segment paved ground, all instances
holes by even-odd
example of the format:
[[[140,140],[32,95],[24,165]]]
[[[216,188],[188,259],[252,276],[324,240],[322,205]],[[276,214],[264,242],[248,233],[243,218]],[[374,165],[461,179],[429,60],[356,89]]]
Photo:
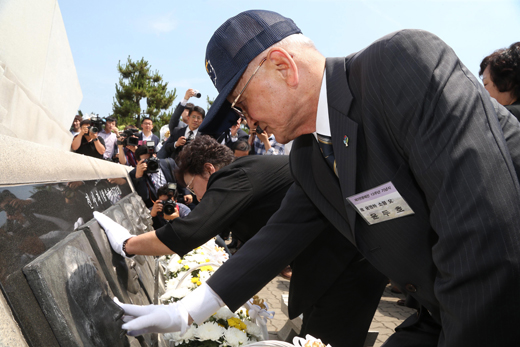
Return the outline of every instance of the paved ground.
[[[379,331],[378,338],[374,347],[380,347],[393,332],[395,327],[414,312],[414,310],[396,305],[396,301],[404,297],[399,294],[395,294],[390,291],[390,286],[387,286],[383,294],[378,308],[371,325],[370,330]],[[289,285],[289,281],[279,276],[274,279],[260,291],[258,295],[268,303],[270,310],[275,311],[275,317],[268,324],[268,328],[270,335],[270,339],[279,339],[277,333],[285,324],[288,319],[281,310],[280,296],[284,292],[288,292]],[[334,347],[342,347],[340,346],[331,346]]]

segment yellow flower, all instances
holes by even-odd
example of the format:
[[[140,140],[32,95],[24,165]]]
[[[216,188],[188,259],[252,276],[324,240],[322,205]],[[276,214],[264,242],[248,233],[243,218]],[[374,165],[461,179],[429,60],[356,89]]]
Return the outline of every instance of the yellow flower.
[[[197,277],[193,277],[191,280],[192,283],[196,283],[199,282],[199,278]]]
[[[197,281],[197,285],[199,286],[203,283],[201,281]]]
[[[210,259],[206,259],[206,263],[210,262]]]
[[[213,271],[213,270],[212,266],[208,265],[210,266],[203,266],[199,269],[202,271]]]
[[[241,320],[239,318],[233,317],[234,318],[230,318],[227,320],[230,327],[233,327],[243,331],[246,330],[247,327],[245,323]]]
[[[189,266],[188,265],[184,265],[183,269],[184,268],[186,270],[190,269],[189,268]]]
[[[179,259],[178,262],[179,264],[182,263],[182,259]]]

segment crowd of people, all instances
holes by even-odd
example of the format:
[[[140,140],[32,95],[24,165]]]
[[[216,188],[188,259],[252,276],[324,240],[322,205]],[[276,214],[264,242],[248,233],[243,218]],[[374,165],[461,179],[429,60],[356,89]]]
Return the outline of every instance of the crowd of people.
[[[162,142],[150,136],[152,122],[138,134],[128,127],[124,141],[116,139],[120,163],[136,167],[129,175],[155,219],[163,209],[156,201],[170,198],[169,183],[177,183],[191,212],[154,221],[155,231],[135,237],[121,226],[100,213],[94,215],[105,230],[115,251],[123,256],[184,254],[216,235],[231,230],[244,245],[209,281],[175,304],[129,316],[124,328],[136,332],[184,331],[191,322],[200,323],[224,305],[236,309],[291,263],[294,269],[289,298],[289,318],[303,314],[302,334],[311,334],[334,346],[361,346],[388,278],[407,296],[405,304],[418,312],[405,320],[384,346],[470,346],[511,345],[519,339],[514,324],[519,320],[520,240],[516,209],[520,201],[520,124],[517,119],[520,105],[520,42],[489,54],[480,67],[484,90],[444,42],[430,32],[406,30],[387,35],[360,52],[344,58],[324,58],[291,20],[271,11],[254,10],[241,13],[221,25],[207,45],[206,71],[220,93],[208,111],[187,102],[196,92],[190,88],[175,110]],[[75,119],[72,150],[104,156],[107,139],[91,133],[85,120]],[[291,156],[268,157],[285,154],[284,143],[294,140]],[[287,105],[279,115],[277,105]]]
[[[153,133],[154,128],[153,119],[146,117],[141,120],[141,131],[133,124],[118,127],[116,117],[110,116],[103,121],[97,116],[83,119],[80,115],[75,116],[71,129],[73,137],[71,150],[77,153],[133,167],[128,174],[135,189],[150,210],[155,230],[159,229],[175,219],[186,217],[199,203],[200,196],[192,192],[189,187],[177,186],[176,170],[178,172],[179,155],[193,142],[202,137],[199,128],[205,117],[206,111],[201,107],[189,102],[190,98],[197,95],[198,91],[190,88],[186,92],[183,99],[176,107],[168,125],[163,126],[159,131],[161,138]],[[217,136],[208,137],[215,143],[230,150],[233,158],[251,155],[285,155],[285,146],[277,142],[272,133],[268,134],[260,129],[249,129],[246,122],[238,119],[234,124]],[[252,236],[240,237],[242,233],[235,228],[230,245],[234,253]],[[223,228],[217,235],[217,243],[222,246],[229,252],[225,240],[230,239],[232,228]],[[290,279],[293,270],[288,265],[280,274],[284,277]],[[167,209],[168,213],[164,213],[164,206],[173,205],[175,209]]]

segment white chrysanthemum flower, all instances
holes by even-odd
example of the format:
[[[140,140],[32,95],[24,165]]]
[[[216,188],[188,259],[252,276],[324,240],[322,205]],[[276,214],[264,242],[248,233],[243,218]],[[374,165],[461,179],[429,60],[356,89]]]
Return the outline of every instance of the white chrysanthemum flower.
[[[166,281],[166,286],[167,290],[175,289],[177,286],[179,282],[180,281],[176,278],[173,278]]]
[[[194,339],[195,335],[197,332],[197,327],[194,326],[196,325],[191,325],[189,329],[188,328],[184,335],[181,335],[180,340],[182,340],[186,343],[187,343],[191,340]]]
[[[178,299],[182,299],[183,298],[191,292],[191,290],[187,288],[183,287],[180,288],[171,290],[170,290],[166,292],[160,298],[163,302],[172,298]]]
[[[258,340],[262,340],[263,338],[262,330],[257,324],[250,322],[246,320],[245,323],[247,327],[246,331],[251,335],[252,335],[258,339]]]
[[[199,265],[199,263],[191,259],[189,260],[188,260],[182,263],[184,267],[184,265],[187,265],[188,266],[190,270],[194,268]]]
[[[218,319],[222,319],[226,320],[230,318],[234,317],[234,313],[226,306],[225,306],[221,308],[213,315]]]
[[[207,271],[201,271],[199,274],[200,281],[203,283],[207,281],[212,275],[215,272]]]
[[[234,328],[230,328],[226,330],[224,335],[225,343],[228,346],[235,347],[239,347],[240,345],[244,345],[248,340],[247,335],[246,333],[238,329]]]
[[[183,264],[176,261],[169,263],[167,268],[169,272],[175,273],[181,270],[183,266]]]
[[[198,327],[196,332],[195,334],[201,341],[208,340],[217,341],[224,335],[225,329],[214,322],[206,322]]]
[[[193,255],[190,259],[190,261],[196,262],[198,264],[205,264],[207,259],[207,257],[206,255],[198,254],[197,255]]]
[[[244,307],[240,307],[236,312],[238,314],[242,314],[244,316],[248,316],[247,311]]]

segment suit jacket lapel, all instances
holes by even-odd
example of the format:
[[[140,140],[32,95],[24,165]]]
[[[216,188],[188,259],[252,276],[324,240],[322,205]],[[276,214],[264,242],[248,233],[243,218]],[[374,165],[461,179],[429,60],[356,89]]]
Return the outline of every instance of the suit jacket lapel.
[[[353,99],[347,80],[345,65],[345,58],[327,58],[326,63],[327,98],[333,147],[343,198],[342,202],[347,214],[354,238],[356,212],[353,207],[349,204],[346,198],[355,194],[356,174],[357,123],[353,121],[347,116]]]
[[[318,144],[313,134],[306,134],[301,136],[294,141],[290,155],[291,170],[296,180],[302,187],[316,205],[334,226],[351,242],[356,245],[346,211],[344,207],[342,194],[338,179],[328,165],[321,152]]]

